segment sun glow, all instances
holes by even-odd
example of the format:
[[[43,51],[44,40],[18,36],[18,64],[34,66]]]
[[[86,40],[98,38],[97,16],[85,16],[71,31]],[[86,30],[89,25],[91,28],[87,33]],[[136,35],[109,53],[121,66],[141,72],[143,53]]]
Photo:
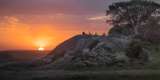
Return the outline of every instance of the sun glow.
[[[38,40],[36,43],[37,46],[39,47],[43,47],[47,45],[47,42],[43,40]]]
[[[40,39],[35,42],[35,43],[38,48],[36,49],[39,51],[44,51],[45,49],[43,48],[48,46],[48,41],[43,39]]]
[[[38,50],[39,51],[44,51],[44,48],[43,47],[39,47]]]

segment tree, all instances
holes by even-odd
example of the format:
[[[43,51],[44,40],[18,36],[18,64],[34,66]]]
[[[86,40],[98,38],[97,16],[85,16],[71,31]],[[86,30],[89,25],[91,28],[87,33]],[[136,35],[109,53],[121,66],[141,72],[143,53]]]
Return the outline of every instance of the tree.
[[[138,30],[141,26],[146,24],[146,22],[150,22],[147,20],[151,20],[149,18],[156,15],[160,13],[160,5],[157,3],[151,1],[141,0],[133,0],[129,1],[123,2],[118,2],[111,5],[110,5],[106,15],[109,16],[111,16],[111,19],[106,21],[108,22],[112,21],[113,28],[114,27],[119,27],[119,26],[123,27],[125,25],[129,25],[133,30],[133,34],[134,32],[133,36],[138,35],[139,35],[139,31]]]
[[[154,18],[153,17],[149,18],[149,19],[146,23],[146,24],[140,27],[140,33],[141,31],[140,36],[142,36],[143,39],[149,41],[153,43],[157,43],[155,44],[160,43],[160,32],[159,34],[160,30],[160,26],[159,21],[160,23],[160,17],[156,17]]]

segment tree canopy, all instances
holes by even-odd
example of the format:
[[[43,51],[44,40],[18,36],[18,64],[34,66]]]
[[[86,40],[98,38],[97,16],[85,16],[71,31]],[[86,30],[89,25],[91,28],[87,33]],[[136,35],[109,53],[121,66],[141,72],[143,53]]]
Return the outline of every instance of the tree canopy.
[[[149,18],[156,18],[158,17],[159,19],[160,13],[160,6],[159,4],[152,1],[142,0],[132,0],[130,1],[120,2],[114,3],[111,5],[110,5],[106,15],[109,16],[111,16],[111,19],[109,20],[107,20],[107,22],[112,21],[113,28],[114,27],[119,27],[119,26],[121,27],[125,25],[129,25],[133,30],[134,35],[138,35],[139,33],[138,29],[142,26],[147,24],[149,23],[147,22],[154,21]]]

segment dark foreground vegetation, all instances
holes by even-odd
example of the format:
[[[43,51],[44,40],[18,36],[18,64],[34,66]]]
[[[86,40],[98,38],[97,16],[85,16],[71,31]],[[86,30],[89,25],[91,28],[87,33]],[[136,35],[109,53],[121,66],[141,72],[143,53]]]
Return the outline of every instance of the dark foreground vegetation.
[[[5,71],[1,71],[1,73],[3,72],[3,74],[0,75],[1,79],[2,80],[159,80],[160,78],[160,71],[154,70],[123,70],[117,71],[113,70],[113,71],[104,70],[86,71],[71,71],[55,70],[48,70],[44,71],[17,71],[16,73],[11,71]]]
[[[14,61],[21,62],[28,61],[36,59],[39,59],[47,55],[50,51],[44,51],[30,50],[11,50],[7,51],[0,51],[0,60],[1,62],[6,61]]]

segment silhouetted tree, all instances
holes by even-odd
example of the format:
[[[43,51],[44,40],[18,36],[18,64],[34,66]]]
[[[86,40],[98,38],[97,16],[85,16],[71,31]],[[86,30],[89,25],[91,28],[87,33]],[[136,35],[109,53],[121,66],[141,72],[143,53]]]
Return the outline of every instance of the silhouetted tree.
[[[106,36],[106,33],[103,33],[102,36]]]
[[[98,36],[98,33],[96,32],[95,31],[94,36]]]
[[[82,32],[82,35],[88,35],[84,32]]]
[[[89,36],[92,36],[92,34],[93,33],[89,32]]]
[[[133,35],[139,35],[139,30],[138,32],[139,27],[140,27],[148,22],[149,18],[154,15],[156,15],[160,13],[160,5],[157,3],[151,1],[141,0],[133,0],[129,1],[123,2],[118,2],[111,5],[110,5],[108,10],[107,11],[107,16],[111,16],[111,19],[107,20],[107,22],[113,21],[112,22],[113,27],[117,27],[121,26],[121,27],[127,24],[128,25],[132,28],[134,33]]]
[[[141,38],[145,38],[144,39],[149,41],[152,42],[156,43],[160,43],[160,26],[159,21],[160,23],[160,17],[157,17],[155,18],[152,17],[150,18],[149,19],[146,23],[145,25],[144,25],[139,29],[141,33],[140,32],[140,36],[144,36]]]

